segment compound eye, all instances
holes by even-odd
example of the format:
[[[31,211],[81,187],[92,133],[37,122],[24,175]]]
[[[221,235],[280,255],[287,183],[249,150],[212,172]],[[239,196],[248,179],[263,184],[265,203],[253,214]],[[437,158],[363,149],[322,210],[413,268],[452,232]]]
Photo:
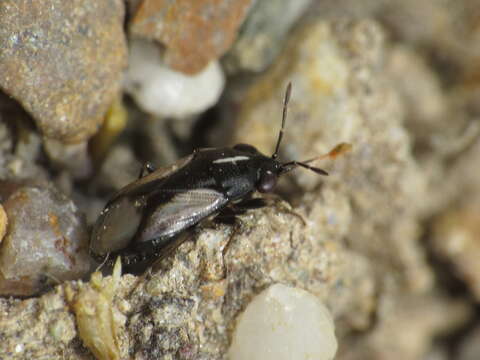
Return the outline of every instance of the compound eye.
[[[264,193],[271,192],[274,188],[276,184],[278,176],[270,171],[266,171],[261,175],[257,188],[258,191]]]

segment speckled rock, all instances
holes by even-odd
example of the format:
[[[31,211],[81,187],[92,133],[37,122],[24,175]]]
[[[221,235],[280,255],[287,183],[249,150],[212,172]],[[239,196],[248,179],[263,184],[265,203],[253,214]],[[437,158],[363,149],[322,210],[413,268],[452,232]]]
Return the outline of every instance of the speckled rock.
[[[143,0],[130,23],[130,34],[150,40],[155,40],[166,46],[165,59],[165,64],[173,69],[188,74],[194,74],[205,68],[211,60],[215,60],[225,53],[234,41],[239,27],[247,13],[252,1],[248,0],[231,0],[227,1],[209,0],[181,0],[172,2],[164,0]]]
[[[307,226],[283,201],[273,201],[269,208],[252,212],[242,217],[243,224],[234,235],[229,226],[207,227],[200,229],[193,236],[196,240],[183,243],[171,257],[157,266],[158,270],[151,279],[140,283],[131,275],[123,276],[116,285],[114,305],[124,325],[115,329],[119,353],[142,359],[174,358],[187,359],[223,359],[229,346],[230,333],[237,317],[256,294],[268,286],[279,282],[308,290],[320,300],[326,301],[337,319],[347,315],[353,308],[358,318],[372,319],[373,307],[362,304],[377,304],[376,288],[363,285],[373,277],[370,269],[355,259],[356,255],[348,251],[341,242],[317,237],[318,230],[307,217]],[[401,328],[406,335],[418,325],[423,324],[415,334],[416,344],[423,350],[430,335],[465,315],[464,307],[431,299],[427,301],[412,300],[407,294],[400,302],[385,291],[383,300],[388,304],[403,308],[407,315],[397,315],[397,309],[387,306],[381,318],[403,319]],[[23,326],[8,326],[20,312],[25,312],[25,304],[11,299],[0,299],[0,310],[6,317],[0,319],[0,333],[7,339],[15,338],[14,334],[22,334],[16,343],[23,342],[27,335],[30,342],[29,354],[45,353],[56,359],[57,348],[53,346],[55,340],[38,329],[42,329],[64,312],[50,312],[41,307],[46,296],[30,300],[29,306],[37,309],[42,314],[41,321],[36,323],[37,332],[33,333]],[[78,348],[78,342],[72,341],[69,346],[60,347],[75,360],[86,355]],[[72,287],[73,299],[84,290],[98,288],[91,282],[87,284],[68,283],[64,287]],[[341,204],[319,203],[319,209],[326,217],[333,211],[340,212]],[[49,295],[59,303],[64,304],[63,286]],[[390,331],[390,339],[396,339],[395,319],[381,328]],[[37,312],[22,314],[22,319],[27,322],[37,316]],[[339,224],[340,233],[348,229]]]
[[[183,243],[173,255],[160,265],[160,270],[150,280],[139,283],[131,276],[123,276],[118,283],[117,296],[126,300],[126,305],[117,308],[127,317],[124,328],[119,329],[119,352],[142,359],[177,358],[196,359],[200,358],[219,359],[226,353],[229,345],[229,328],[249,300],[263,288],[278,282],[307,289],[320,299],[336,298],[340,304],[346,303],[351,294],[346,286],[354,281],[351,277],[356,263],[344,250],[340,243],[319,241],[311,231],[311,225],[305,226],[298,214],[293,213],[285,202],[273,201],[271,207],[243,216],[243,225],[236,234],[232,234],[232,228],[227,226],[206,227],[194,234],[196,240]],[[0,311],[9,307],[8,320],[15,315],[16,306],[22,306],[13,300],[0,299]],[[0,321],[0,332],[9,339],[19,329],[4,327],[5,322]],[[39,344],[51,344],[52,338],[48,337],[33,339]],[[45,321],[51,321],[52,314],[43,312]],[[58,301],[63,301],[63,294],[57,291]],[[66,353],[76,351],[73,343]],[[303,261],[310,254],[311,261]],[[74,285],[74,290],[84,287]],[[357,276],[361,276],[357,268]],[[335,311],[340,309],[334,305]],[[40,302],[41,298],[34,300]]]
[[[0,84],[0,89],[17,100],[29,112],[44,135],[66,142],[75,142],[84,140],[96,132],[103,119],[105,113],[120,89],[121,72],[126,63],[126,45],[123,30],[124,4],[119,0],[112,0],[101,2],[90,0],[67,1],[53,0],[39,2],[7,0],[0,3]]]
[[[0,358],[7,359],[31,359],[35,358],[64,359],[72,354],[72,347],[75,348],[76,325],[74,316],[70,311],[64,296],[64,289],[60,287],[40,298],[34,298],[22,301],[11,299],[0,298],[0,334],[3,340],[0,349]]]
[[[90,259],[87,252],[88,241],[84,218],[72,202],[52,188],[43,186],[26,186],[5,182],[1,182],[0,188],[3,204],[9,220],[8,231],[1,244],[0,253],[0,293],[4,295],[31,295],[39,291],[48,283],[80,278],[90,270]]]

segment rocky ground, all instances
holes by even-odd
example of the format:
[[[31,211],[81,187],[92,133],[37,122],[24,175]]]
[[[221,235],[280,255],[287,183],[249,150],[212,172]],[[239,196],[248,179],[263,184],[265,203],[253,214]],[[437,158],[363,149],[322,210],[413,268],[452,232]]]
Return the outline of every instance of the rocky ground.
[[[6,0],[0,2],[0,351],[1,359],[276,359],[334,359],[473,360],[480,355],[480,171],[480,7],[475,0],[441,1],[336,0],[266,1],[162,0],[48,1]],[[331,173],[325,178],[301,168],[282,177],[275,195],[267,195],[268,207],[247,212],[234,227],[204,222],[185,235],[186,241],[145,277],[121,272],[121,267],[94,273],[98,265],[88,254],[90,231],[105,203],[114,192],[135,179],[145,160],[164,167],[197,148],[249,143],[268,155],[274,151],[280,125],[284,92],[290,81],[293,87],[284,139],[280,151],[281,160],[305,160],[327,152],[342,141],[352,145],[351,152],[315,164]]]

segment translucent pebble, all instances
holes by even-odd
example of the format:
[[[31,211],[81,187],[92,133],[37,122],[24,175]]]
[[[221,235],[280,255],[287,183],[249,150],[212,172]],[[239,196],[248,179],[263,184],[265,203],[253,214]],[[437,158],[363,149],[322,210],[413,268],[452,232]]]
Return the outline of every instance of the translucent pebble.
[[[333,359],[337,349],[337,343],[334,332],[334,324],[331,316],[325,305],[313,295],[301,289],[289,287],[281,284],[275,284],[255,297],[240,316],[233,337],[232,344],[229,351],[229,360],[328,360]]]
[[[155,44],[139,40],[131,41],[129,63],[129,67],[125,81],[125,88],[134,98],[139,106],[145,111],[158,116],[180,118],[202,112],[215,104],[220,96],[224,86],[224,74],[218,62],[213,61],[202,71],[193,76],[189,76],[171,69],[162,63],[159,49]]]
[[[8,188],[14,189],[8,197],[3,206],[8,217],[8,231],[2,242],[0,254],[0,295],[32,295],[41,290],[49,282],[58,283],[62,281],[81,278],[90,270],[91,260],[88,254],[88,233],[83,215],[72,201],[51,186],[41,185],[30,185],[0,182],[0,192],[8,193]]]

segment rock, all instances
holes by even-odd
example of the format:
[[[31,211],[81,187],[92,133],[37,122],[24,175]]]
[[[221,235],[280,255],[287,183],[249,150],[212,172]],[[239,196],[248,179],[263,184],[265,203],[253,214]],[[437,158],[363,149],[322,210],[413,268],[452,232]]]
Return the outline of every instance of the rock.
[[[224,87],[224,76],[220,65],[215,61],[211,62],[201,72],[191,76],[175,71],[164,65],[160,58],[158,48],[152,43],[137,40],[130,43],[130,63],[125,82],[126,91],[132,95],[143,110],[154,115],[165,117],[181,118],[204,111],[216,103]]]
[[[155,40],[164,45],[166,49],[164,60],[167,66],[177,71],[192,75],[204,70],[209,63],[216,60],[228,50],[235,38],[239,27],[246,15],[253,0],[228,0],[220,3],[216,0],[183,0],[172,2],[164,0],[143,0],[137,9],[130,23],[130,34],[149,40]]]
[[[480,208],[477,201],[477,206],[463,207],[456,209],[452,209],[444,214],[435,218],[432,229],[434,230],[431,235],[432,245],[438,256],[452,264],[457,274],[470,289],[477,301],[480,301],[480,265],[478,260],[480,255]]]
[[[66,144],[56,140],[48,138],[44,140],[44,148],[53,166],[54,166],[58,169],[66,169],[75,179],[84,179],[90,175],[92,171],[92,165],[88,150],[88,142],[81,142],[74,144]]]
[[[476,360],[480,352],[480,327],[478,324],[474,329],[468,332],[467,335],[460,345],[455,358],[461,360]]]
[[[355,277],[368,276],[364,268],[358,267],[350,255],[344,252],[343,246],[333,240],[327,241],[318,238],[284,202],[274,200],[270,207],[252,212],[242,218],[243,224],[241,229],[234,234],[229,226],[210,227],[206,225],[193,235],[194,241],[185,241],[166,261],[159,264],[160,271],[146,282],[140,282],[136,289],[129,288],[131,308],[125,331],[135,339],[135,349],[131,356],[156,358],[183,356],[187,358],[220,358],[226,353],[229,346],[229,329],[245,306],[261,289],[277,283],[304,288],[322,301],[332,298],[332,313],[344,312],[343,306],[353,295],[347,284],[353,283],[352,275],[356,269]],[[374,293],[364,292],[363,297],[373,297]],[[350,304],[358,303],[359,299],[352,300]],[[130,280],[122,279],[123,286]],[[361,311],[372,311],[367,308]]]
[[[46,170],[40,165],[38,160],[42,153],[42,139],[35,129],[28,115],[17,102],[8,98],[0,92],[0,179],[7,179],[11,178],[20,179],[32,178],[41,179],[46,179],[48,175]]]
[[[399,300],[398,306],[429,293],[434,286],[432,270],[426,260],[420,240],[420,217],[431,194],[427,193],[427,178],[413,158],[409,135],[404,127],[405,111],[395,82],[391,82],[384,70],[389,53],[382,30],[377,24],[368,21],[323,23],[319,21],[298,28],[273,66],[247,89],[238,109],[237,126],[234,142],[246,142],[254,145],[267,154],[272,154],[277,138],[280,125],[282,100],[286,85],[291,80],[293,87],[285,133],[279,157],[284,161],[309,159],[325,152],[338,142],[350,142],[354,149],[343,158],[314,164],[329,171],[330,177],[326,179],[300,169],[289,175],[305,194],[302,198],[292,197],[292,202],[299,205],[295,210],[305,214],[318,241],[335,246],[341,238],[348,239],[350,267],[355,268],[350,275],[363,273],[343,284],[358,296],[342,299],[326,294],[326,302],[335,317],[339,317],[336,327],[340,333],[349,329],[366,330],[379,303],[372,294],[383,287],[385,296],[395,304],[399,294],[408,293],[407,299]],[[436,324],[424,327],[416,334],[418,342],[416,356],[420,356],[428,347],[436,328]],[[308,248],[302,246],[305,252],[298,261],[304,264],[310,256]],[[365,358],[372,358],[379,347],[363,354]],[[434,316],[441,314],[443,305],[439,304]]]
[[[288,32],[292,26],[305,11],[312,2],[311,0],[299,0],[295,1],[283,0],[278,0],[274,1],[255,1],[245,21],[240,30],[238,38],[226,56],[224,63],[229,73],[233,73],[241,71],[252,71],[257,72],[264,71],[276,57],[284,44],[284,40]]]
[[[381,317],[373,329],[364,334],[361,343],[353,334],[353,339],[344,338],[336,359],[343,360],[353,360],[374,359],[409,360],[424,359],[432,346],[433,339],[425,335],[434,332],[440,336],[447,335],[450,331],[460,328],[472,315],[465,303],[450,300],[438,294],[433,294],[425,296],[407,297],[398,298],[394,301],[389,298],[380,299],[377,305],[381,313]]]
[[[334,332],[334,323],[328,310],[316,297],[301,289],[293,288],[280,284],[274,284],[255,297],[240,316],[233,334],[232,344],[229,350],[229,359],[233,360],[282,359],[291,359],[300,360],[305,359],[332,360],[336,352],[337,344]]]
[[[440,79],[437,74],[428,67],[427,61],[409,47],[398,45],[390,51],[386,64],[388,75],[392,77],[392,82],[395,82],[408,112],[406,115],[406,125],[412,134],[415,134],[416,141],[423,143],[430,141],[434,137],[437,130],[444,127],[449,120],[443,117],[448,108],[448,102],[446,96],[442,91]],[[415,82],[410,81],[410,77],[405,77],[405,72],[409,72],[412,78],[415,78]]]
[[[101,188],[117,191],[128,184],[138,179],[142,166],[142,165],[135,157],[130,147],[123,145],[116,145],[109,151],[97,175],[97,180]]]
[[[308,218],[306,226],[285,202],[275,201],[270,207],[252,212],[242,217],[243,227],[232,236],[232,228],[225,226],[199,228],[194,241],[186,241],[170,257],[160,264],[158,272],[146,281],[138,282],[139,278],[127,274],[115,281],[114,314],[119,310],[123,314],[102,316],[103,326],[119,316],[120,323],[113,330],[119,353],[139,358],[221,359],[229,348],[230,332],[239,316],[260,290],[279,283],[305,289],[317,299],[329,305],[332,313],[342,324],[350,312],[361,313],[356,317],[372,319],[372,308],[359,306],[365,303],[377,304],[376,286],[367,291],[356,282],[373,280],[367,266],[360,266],[354,255],[339,242],[329,239],[331,233],[319,239],[318,230]],[[51,358],[58,352],[58,339],[42,330],[65,313],[64,305],[54,312],[44,309],[42,303],[47,297],[62,305],[67,288],[71,287],[74,293],[66,299],[78,299],[82,291],[88,300],[102,293],[93,279],[88,284],[70,282],[58,287],[55,292],[32,300],[27,304],[11,299],[0,299],[0,313],[5,314],[0,320],[0,331],[8,341],[0,351],[0,357],[8,355],[2,352],[28,340],[28,353],[32,359],[38,353]],[[377,338],[377,345],[382,338],[395,342],[395,331],[401,330],[407,340],[409,332],[417,328],[415,343],[422,349],[438,328],[445,329],[457,319],[464,309],[460,306],[450,306],[431,297],[422,301],[412,299],[409,293],[403,297],[394,296],[392,289],[382,289],[387,305],[394,305],[403,310],[398,316],[396,310],[381,312],[382,332]],[[78,340],[62,346],[63,352],[76,359],[85,356],[84,349],[78,348]],[[337,211],[338,224],[344,223],[339,204],[323,204],[325,215]],[[95,311],[85,315],[92,315],[101,307],[98,300],[86,303]],[[353,348],[344,332],[338,340]],[[25,324],[36,319],[34,333]],[[9,326],[20,315],[22,323]],[[40,312],[26,311],[27,306]],[[386,333],[394,337],[379,337]],[[228,241],[229,247],[222,256]],[[108,329],[106,337],[113,333]]]
[[[2,205],[0,203],[0,245],[6,233],[8,224],[8,219],[5,211]]]
[[[237,228],[206,223],[185,234],[188,239],[157,266],[151,277],[141,278],[125,275],[119,279],[112,305],[128,319],[115,328],[114,338],[119,354],[138,359],[222,359],[227,356],[236,322],[248,305],[261,291],[279,283],[306,290],[327,306],[335,321],[335,331],[339,344],[337,360],[378,359],[422,360],[429,356],[444,356],[431,350],[449,349],[464,330],[478,325],[468,293],[451,293],[436,262],[425,259],[435,241],[428,223],[436,224],[443,214],[471,209],[478,200],[478,139],[474,137],[457,151],[441,152],[442,146],[426,146],[409,117],[416,117],[441,136],[447,131],[443,121],[434,121],[444,106],[452,124],[465,117],[474,120],[476,107],[474,92],[452,106],[453,94],[449,94],[432,64],[391,43],[380,24],[370,21],[330,21],[310,18],[310,24],[299,24],[276,63],[263,74],[249,79],[232,79],[225,101],[234,92],[238,96],[216,114],[226,110],[231,132],[236,140],[251,143],[271,155],[277,139],[283,94],[287,83],[293,81],[293,95],[280,155],[281,160],[308,158],[325,152],[338,142],[349,141],[354,149],[344,157],[315,164],[329,170],[331,176],[324,178],[300,169],[281,179],[280,193],[293,207],[273,196],[269,197],[269,206],[244,214]],[[23,301],[0,297],[0,358],[76,358],[94,357],[82,344],[71,309],[65,305],[66,288],[97,290],[92,279],[88,284],[76,281],[61,285],[40,297]],[[469,285],[456,257],[445,252],[440,255],[457,269],[455,289]],[[85,192],[83,198],[93,209],[99,195]],[[346,2],[316,2],[338,7]],[[124,153],[141,155],[137,147]],[[474,228],[460,223],[462,231]],[[369,1],[355,7],[368,7]],[[418,88],[409,86],[419,80]],[[46,308],[45,302],[57,304]],[[218,140],[226,140],[225,132]]]
[[[7,94],[13,97],[29,112],[44,135],[65,142],[76,142],[85,140],[96,132],[103,120],[104,115],[118,93],[120,88],[121,72],[126,63],[126,45],[123,31],[124,3],[119,0],[100,2],[93,0],[84,0],[73,2],[54,0],[33,3],[27,0],[13,1],[8,0],[0,2],[0,47],[2,51],[0,58],[0,88]]]
[[[69,348],[76,335],[75,320],[74,316],[70,311],[64,297],[63,288],[59,287],[54,291],[45,295],[41,299],[37,298],[28,299],[21,302],[19,300],[0,298],[0,331],[5,337],[0,348],[0,357],[7,359],[26,359],[41,358],[58,359],[73,353]],[[21,303],[22,307],[16,307]]]
[[[50,187],[15,184],[3,182],[0,185],[2,196],[7,192],[11,193],[3,204],[9,220],[8,232],[1,243],[0,256],[0,271],[2,275],[0,282],[0,293],[4,295],[31,295],[36,293],[52,280],[56,282],[71,279],[77,279],[85,275],[90,269],[91,262],[88,253],[88,237],[83,216],[79,212],[75,205],[68,199]]]
[[[348,97],[348,83],[354,80],[350,62],[341,43],[342,39],[337,38],[333,27],[318,21],[315,25],[302,28],[295,33],[286,45],[283,53],[261,79],[248,88],[237,114],[237,129],[233,143],[248,143],[253,144],[266,154],[272,153],[276,143],[281,120],[282,100],[287,83],[291,82],[293,86],[285,135],[281,149],[284,157],[299,160],[311,158],[326,152],[339,142],[350,142],[356,130],[361,126],[363,119],[358,115],[354,98],[333,106],[339,99]],[[374,26],[361,29],[359,24],[358,31],[367,33],[370,38],[372,58],[370,62],[364,64],[365,67],[372,66],[371,62],[376,62],[382,50],[383,35]],[[299,172],[298,177],[305,178],[305,172]],[[321,179],[311,175],[310,178]]]

